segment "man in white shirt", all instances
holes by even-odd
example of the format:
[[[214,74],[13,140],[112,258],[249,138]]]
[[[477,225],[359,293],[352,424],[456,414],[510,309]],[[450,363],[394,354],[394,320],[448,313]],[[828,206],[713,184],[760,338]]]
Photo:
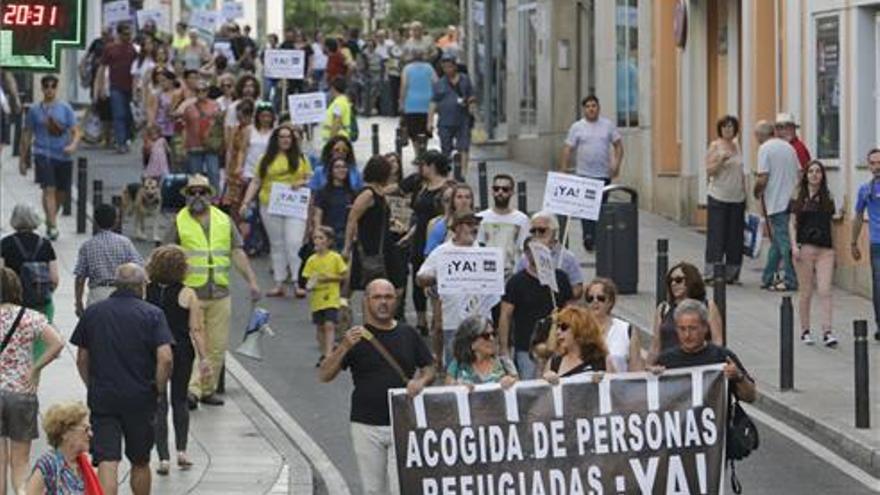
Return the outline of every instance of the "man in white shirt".
[[[771,233],[771,245],[762,277],[762,288],[773,291],[795,291],[798,284],[791,257],[791,247],[788,228],[789,222],[789,204],[794,190],[799,180],[800,167],[798,157],[793,147],[786,141],[774,135],[774,126],[769,122],[763,120],[756,123],[755,136],[759,143],[758,156],[757,178],[754,188],[754,198],[761,200]],[[777,274],[780,262],[784,265],[784,281],[777,280]]]
[[[432,335],[432,350],[439,359],[442,352],[444,367],[452,358],[452,341],[460,323],[469,316],[478,315],[490,318],[492,308],[500,302],[501,295],[477,294],[447,294],[439,296],[442,310],[442,334]],[[478,247],[475,241],[481,218],[471,211],[465,210],[456,213],[451,222],[450,228],[453,233],[452,239],[439,246],[430,253],[418,271],[416,280],[419,286],[430,291],[436,290],[437,272],[445,268],[439,264],[444,253],[451,249],[466,247]]]
[[[600,104],[597,96],[589,95],[581,102],[585,118],[575,122],[570,128],[563,148],[559,167],[560,171],[568,173],[574,172],[578,175],[604,181],[606,185],[619,175],[624,153],[621,136],[612,120],[600,116]],[[586,250],[591,253],[594,249],[596,221],[582,220],[583,242]],[[573,170],[570,166],[571,150],[576,150],[576,166]]]
[[[482,219],[477,237],[477,242],[484,246],[500,248],[504,254],[505,266],[505,280],[512,275],[514,265],[522,254],[523,242],[528,235],[529,225],[529,219],[527,215],[511,206],[511,200],[515,192],[515,183],[513,177],[507,174],[497,174],[493,179],[492,185],[493,207],[477,214]]]

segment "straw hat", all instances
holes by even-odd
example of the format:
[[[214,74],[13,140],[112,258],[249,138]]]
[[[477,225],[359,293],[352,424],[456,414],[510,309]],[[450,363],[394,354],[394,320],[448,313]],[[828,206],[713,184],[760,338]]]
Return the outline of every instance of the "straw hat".
[[[202,188],[210,190],[210,195],[213,196],[217,193],[210,183],[207,177],[201,174],[189,175],[187,183],[185,187],[180,190],[181,194],[185,196],[189,196],[189,190],[193,188]]]

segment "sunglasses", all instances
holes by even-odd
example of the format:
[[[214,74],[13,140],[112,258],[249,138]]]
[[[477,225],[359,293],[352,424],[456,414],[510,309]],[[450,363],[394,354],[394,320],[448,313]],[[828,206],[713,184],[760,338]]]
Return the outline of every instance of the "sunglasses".
[[[548,228],[542,227],[534,227],[529,230],[529,234],[536,235],[543,235],[547,233],[548,232]]]
[[[685,277],[681,276],[670,277],[670,283],[673,284],[681,284],[685,282]]]
[[[481,339],[483,340],[490,341],[496,337],[496,332],[494,331],[488,331],[477,335],[477,339]]]
[[[194,188],[189,190],[189,194],[192,196],[206,196],[210,195],[210,191],[208,189],[200,188]]]
[[[571,328],[569,324],[565,323],[561,323],[557,325],[557,331],[560,332],[567,332]]]
[[[508,186],[493,186],[492,188],[493,192],[509,192],[513,189],[512,188]]]
[[[595,301],[597,301],[601,303],[603,303],[607,302],[607,297],[604,295],[596,295],[588,294],[585,298],[586,302],[591,303]]]

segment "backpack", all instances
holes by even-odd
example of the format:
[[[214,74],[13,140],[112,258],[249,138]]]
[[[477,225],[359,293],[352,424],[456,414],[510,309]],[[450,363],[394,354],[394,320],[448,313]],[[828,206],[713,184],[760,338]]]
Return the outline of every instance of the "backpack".
[[[16,244],[24,260],[19,271],[22,287],[23,305],[30,308],[35,309],[42,307],[49,301],[52,293],[52,284],[49,271],[49,263],[46,261],[35,261],[44,242],[43,237],[39,237],[37,244],[32,254],[29,257],[20,240],[17,236],[11,236]]]
[[[726,450],[725,454],[727,466],[730,473],[731,490],[736,494],[742,493],[742,487],[737,475],[734,462],[749,456],[751,452],[759,448],[759,437],[757,428],[740,405],[738,400],[731,394],[728,406],[729,408],[726,429]]]

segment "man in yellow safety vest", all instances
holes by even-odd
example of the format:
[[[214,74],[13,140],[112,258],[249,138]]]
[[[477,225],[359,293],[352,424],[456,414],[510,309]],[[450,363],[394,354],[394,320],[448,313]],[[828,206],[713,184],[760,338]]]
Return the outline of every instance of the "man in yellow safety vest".
[[[181,246],[187,254],[189,268],[183,284],[195,290],[201,303],[205,320],[207,357],[212,372],[208,380],[195,370],[189,385],[190,407],[195,409],[197,401],[210,405],[223,405],[224,401],[215,395],[226,349],[230,328],[231,304],[229,289],[229,269],[232,264],[248,282],[252,300],[258,299],[262,293],[244,250],[242,238],[229,216],[210,204],[210,200],[216,193],[205,175],[196,174],[189,177],[186,187],[181,191],[187,200],[187,205],[176,216],[174,229],[169,229],[167,241]]]

